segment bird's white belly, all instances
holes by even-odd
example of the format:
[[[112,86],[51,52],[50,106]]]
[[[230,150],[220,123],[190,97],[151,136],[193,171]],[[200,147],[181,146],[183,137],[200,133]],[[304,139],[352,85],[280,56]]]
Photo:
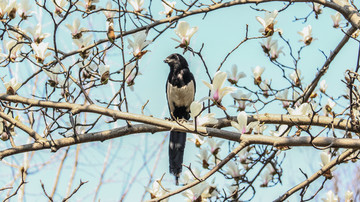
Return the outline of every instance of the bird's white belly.
[[[189,111],[190,104],[193,102],[194,98],[195,89],[194,86],[194,82],[192,81],[186,85],[180,88],[177,87],[170,84],[168,84],[167,89],[168,87],[167,93],[168,91],[168,98],[169,102],[170,110],[173,111],[175,106],[179,107],[186,106],[188,111]]]

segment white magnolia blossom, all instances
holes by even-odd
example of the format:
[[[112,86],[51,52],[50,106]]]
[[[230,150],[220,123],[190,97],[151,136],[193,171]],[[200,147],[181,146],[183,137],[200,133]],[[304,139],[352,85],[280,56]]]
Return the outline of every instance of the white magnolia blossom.
[[[237,122],[231,121],[231,125],[235,128],[242,134],[246,133],[247,131],[247,113],[245,111],[241,111],[238,115],[237,118]]]
[[[280,136],[284,137],[287,136],[290,131],[291,130],[285,131],[290,127],[287,125],[280,125],[277,131],[270,130],[269,133],[273,136],[280,137]]]
[[[135,89],[133,88],[135,83],[134,80],[136,76],[141,75],[142,75],[141,72],[136,72],[135,66],[136,68],[136,63],[134,63],[131,65],[126,66],[125,71],[125,80],[127,84],[127,85],[130,89],[132,91]]]
[[[267,187],[269,182],[272,180],[274,172],[274,169],[272,165],[271,164],[267,164],[266,168],[263,171],[260,175],[262,183],[260,186],[263,187]]]
[[[262,80],[261,76],[265,69],[265,68],[258,66],[256,66],[256,67],[252,69],[252,70],[254,77],[254,84],[256,85],[260,85],[260,84]]]
[[[273,46],[271,46],[269,54],[270,56],[270,60],[276,60],[279,56],[281,54],[285,55],[283,51],[282,52],[283,47],[278,48],[278,44],[276,40]]]
[[[339,28],[341,19],[341,15],[338,11],[335,15],[331,15],[331,17],[333,21],[333,27],[335,28]]]
[[[286,89],[280,92],[278,92],[277,97],[277,98],[282,100],[283,108],[286,108],[284,109],[288,108],[290,104],[288,100],[287,102],[288,98],[288,89]]]
[[[41,42],[40,44],[32,43],[31,46],[34,52],[35,52],[35,56],[34,56],[38,63],[43,63],[43,62],[47,56],[51,55],[51,53],[49,52],[45,53],[48,48],[49,43]]]
[[[224,142],[224,140],[217,140],[214,138],[209,138],[208,137],[207,142],[210,148],[210,152],[214,155],[217,155],[220,150],[221,146]]]
[[[61,14],[65,6],[67,5],[68,1],[66,0],[55,0],[55,4],[54,2],[55,8],[54,13],[60,16],[61,16]]]
[[[330,113],[334,110],[333,109],[336,105],[336,103],[331,99],[329,97],[327,103],[323,109],[325,117],[326,116],[330,115],[328,114]]]
[[[148,50],[143,50],[144,47],[148,45],[153,41],[149,40],[146,40],[147,35],[144,29],[143,31],[142,31],[132,34],[133,40],[132,40],[128,38],[128,44],[129,42],[128,48],[131,49],[132,49],[132,54],[136,57],[140,59]]]
[[[22,43],[18,44],[16,40],[11,40],[13,39],[9,40],[6,44],[6,49],[8,50],[9,54],[9,58],[11,62],[14,62],[18,56],[18,51],[22,48],[23,44]]]
[[[109,11],[112,9],[112,5],[111,0],[109,0],[106,5],[106,10],[103,11],[103,13],[107,19],[109,19],[113,18],[113,16],[117,13],[113,11]]]
[[[299,30],[298,34],[300,34],[303,38],[303,39],[299,41],[303,41],[305,44],[306,45],[310,45],[313,40],[312,33],[312,29],[311,25],[307,25],[309,26],[304,27],[302,31],[300,32]]]
[[[290,78],[293,82],[295,86],[299,86],[301,85],[301,81],[303,78],[301,75],[301,71],[298,69],[295,70],[290,74],[289,75]]]
[[[43,69],[43,71],[47,74],[49,78],[49,82],[50,86],[54,87],[58,85],[60,82],[59,74],[61,71],[60,65],[58,64],[56,65],[52,68],[49,70],[47,70]]]
[[[42,25],[43,24],[39,23],[34,27],[29,27],[25,30],[28,32],[33,36],[33,41],[38,44],[42,42],[45,38],[49,37],[52,34],[46,33],[42,33]]]
[[[232,92],[236,90],[236,88],[232,87],[222,87],[227,77],[227,74],[228,73],[219,71],[215,74],[212,84],[207,83],[209,82],[203,81],[203,83],[211,90],[211,94],[209,99],[215,102],[216,103],[221,103],[222,100],[225,95]]]
[[[87,30],[84,27],[80,28],[80,21],[77,17],[73,22],[72,26],[71,24],[67,24],[65,25],[71,32],[73,40],[74,39],[80,39],[82,36],[82,31]]]
[[[159,183],[160,179],[156,179],[152,184],[152,186],[151,187],[147,187],[145,188],[148,193],[150,193],[151,199],[157,198],[162,196],[166,194],[166,191],[161,187]],[[164,202],[167,202],[168,201],[168,197],[167,199],[164,199]]]
[[[335,195],[331,190],[326,193],[326,198],[322,198],[322,201],[325,202],[338,202],[339,200],[338,196],[336,195]]]
[[[277,16],[279,11],[275,10],[271,12],[267,12],[266,11],[264,19],[258,16],[257,15],[256,20],[264,27],[260,29],[259,28],[259,32],[263,34],[265,36],[272,36],[274,32],[283,32],[279,29],[274,29],[274,25],[278,22],[274,20]]]
[[[81,1],[79,1],[78,0],[77,5],[81,6],[87,10],[85,11],[91,11],[96,9],[96,5],[94,5],[94,3],[98,3],[100,1],[98,0],[85,0],[85,3]]]
[[[315,13],[315,18],[317,19],[319,14],[323,13],[322,12],[322,9],[323,5],[318,3],[311,3],[309,6],[312,8]]]
[[[276,42],[277,44],[277,40],[272,40],[272,37],[270,36],[268,37],[267,38],[262,40],[262,43],[260,43],[263,50],[266,55],[269,55],[270,53],[271,48]]]
[[[236,92],[231,93],[231,95],[235,100],[238,104],[238,106],[236,105],[231,105],[231,107],[234,107],[238,109],[237,111],[244,111],[247,105],[251,104],[250,103],[246,104],[246,103],[249,99],[251,95],[251,93],[244,94],[241,90],[237,90]]]
[[[207,182],[206,181],[195,186],[188,189],[181,194],[186,197],[186,200],[184,201],[191,202],[205,202],[209,201],[206,199],[212,196],[206,192],[209,186]]]
[[[29,10],[33,7],[30,5],[30,1],[26,0],[20,0],[20,2],[18,4],[17,12],[20,17],[25,20],[28,18],[26,17],[32,16],[30,15],[36,12]]]
[[[100,65],[99,68],[99,73],[101,77],[100,81],[101,81],[102,84],[106,84],[108,83],[109,75],[110,66],[108,65]]]
[[[172,38],[174,40],[180,43],[180,47],[185,48],[186,48],[189,46],[190,42],[190,40],[195,33],[197,32],[198,28],[199,27],[194,27],[190,28],[190,24],[185,21],[179,21],[179,22],[175,31],[176,35],[180,38],[180,40]]]
[[[195,180],[197,179],[195,178],[200,178],[201,176],[201,171],[196,167],[192,167],[192,170],[191,171],[187,169],[185,172],[183,172],[181,177],[180,180],[181,183],[186,185],[187,184],[188,184],[194,181]]]
[[[246,74],[243,72],[239,72],[238,74],[238,68],[236,64],[233,64],[231,70],[231,72],[226,72],[228,73],[228,77],[227,80],[232,84],[237,84],[239,80],[240,79],[246,77]]]
[[[214,164],[209,161],[209,160],[211,156],[211,153],[206,149],[200,148],[199,154],[196,155],[196,157],[200,160],[196,162],[199,162],[201,164],[204,169],[208,169],[210,165]]]
[[[328,88],[328,83],[327,85],[326,80],[322,80],[320,83],[320,91],[323,93],[325,93],[327,88]]]
[[[165,1],[167,3],[162,2],[163,8],[164,6],[164,11],[160,11],[159,14],[166,15],[166,17],[170,17],[172,15],[173,9],[175,6],[176,2],[174,0],[173,2]]]
[[[10,13],[12,12],[14,8],[16,13],[16,10],[18,6],[16,4],[16,0],[10,0],[10,2],[7,0],[2,0],[0,3],[0,19],[3,19],[5,16],[6,15],[12,19],[16,16],[9,16],[14,14]]]
[[[345,194],[345,202],[353,202],[354,200],[353,192],[352,192],[348,190],[347,190]]]
[[[307,116],[312,114],[313,113],[312,110],[311,105],[308,103],[304,103],[299,106],[295,106],[294,110],[293,108],[287,108],[288,111],[290,115],[303,115]]]
[[[264,130],[268,129],[267,128],[267,125],[265,125],[259,122],[260,121],[254,121],[256,122],[252,122],[248,124],[247,129],[248,130],[252,129],[254,132],[254,134],[258,135],[263,134]]]
[[[234,178],[238,178],[241,177],[243,169],[240,169],[239,165],[234,161],[230,161],[226,164],[227,168],[226,166],[227,170],[226,168],[226,174],[228,174]]]
[[[141,12],[141,11],[145,9],[143,8],[142,7],[144,3],[144,0],[127,0],[134,9],[135,12]]]
[[[209,124],[215,124],[219,121],[215,118],[215,114],[213,113],[206,114],[205,116],[201,116],[203,115],[199,112],[201,112],[203,108],[202,102],[193,101],[190,106],[190,115],[195,121],[195,117],[196,119],[197,120],[192,123],[196,124],[194,123],[196,122],[197,126],[203,126]]]
[[[92,35],[87,35],[89,36],[78,38],[80,39],[73,39],[73,43],[80,49],[81,49],[90,45],[92,39]],[[85,59],[89,56],[89,50],[84,50],[79,53],[82,58]]]
[[[198,147],[198,148],[206,142],[205,138],[203,136],[195,134],[191,134],[194,136],[190,138],[189,136],[187,139],[188,141],[193,142],[194,142],[195,146]]]
[[[18,89],[21,87],[21,83],[18,83],[16,79],[17,78],[12,78],[9,82],[5,82],[4,85],[6,89],[6,93],[9,95],[15,95]]]
[[[326,150],[325,150],[320,153],[321,161],[320,166],[323,167],[329,164],[331,160],[331,154]],[[335,170],[336,168],[334,165],[330,170],[331,172]]]

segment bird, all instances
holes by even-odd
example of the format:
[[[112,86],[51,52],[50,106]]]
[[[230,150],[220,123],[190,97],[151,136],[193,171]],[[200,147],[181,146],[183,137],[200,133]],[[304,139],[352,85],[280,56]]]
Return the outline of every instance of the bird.
[[[168,64],[170,68],[170,72],[166,84],[166,93],[169,110],[172,120],[188,120],[190,117],[190,105],[194,100],[196,88],[196,85],[194,77],[189,68],[186,60],[181,54],[174,53],[167,57],[164,62]],[[182,168],[183,159],[186,139],[186,132],[170,131],[169,150],[169,167],[170,173],[174,175],[176,181],[176,185],[178,185],[178,181]]]

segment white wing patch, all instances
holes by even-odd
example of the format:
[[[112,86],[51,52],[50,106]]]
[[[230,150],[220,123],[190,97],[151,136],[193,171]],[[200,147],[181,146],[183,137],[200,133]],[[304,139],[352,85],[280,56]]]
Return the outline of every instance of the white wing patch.
[[[170,111],[174,111],[174,107],[177,106],[177,107],[188,106],[187,111],[189,111],[190,105],[194,100],[195,89],[193,80],[192,82],[191,80],[188,84],[180,88],[179,88],[168,83],[167,88],[167,93],[168,91],[167,97],[169,104]]]

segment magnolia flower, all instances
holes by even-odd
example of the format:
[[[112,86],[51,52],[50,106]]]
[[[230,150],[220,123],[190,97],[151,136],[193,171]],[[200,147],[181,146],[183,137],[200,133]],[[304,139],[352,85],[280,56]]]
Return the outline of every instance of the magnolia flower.
[[[283,108],[286,108],[284,109],[288,108],[290,104],[289,103],[287,100],[288,100],[288,89],[286,89],[283,91],[278,93],[277,96],[278,99],[282,100]]]
[[[200,153],[196,155],[199,160],[198,162],[201,164],[204,169],[208,169],[210,165],[209,158],[210,160],[211,154],[206,150],[208,149],[205,149],[201,148],[199,152]]]
[[[180,43],[179,47],[180,46],[182,48],[186,48],[189,46],[191,37],[197,32],[198,28],[199,27],[194,27],[190,28],[190,26],[187,22],[183,21],[179,21],[179,22],[175,31],[176,35],[182,40],[178,40],[173,38],[172,39]]]
[[[113,18],[113,16],[117,13],[109,10],[113,9],[112,8],[112,5],[111,0],[109,0],[106,5],[106,10],[103,11],[103,13],[107,19],[109,19]]]
[[[222,140],[218,141],[214,138],[209,138],[208,137],[207,142],[209,145],[210,146],[210,150],[211,154],[215,155],[216,156],[220,150],[221,145],[225,142]]]
[[[331,190],[327,192],[326,197],[327,198],[322,198],[322,201],[325,202],[338,202],[339,199],[337,195],[335,195]]]
[[[235,100],[238,104],[238,106],[234,105],[230,106],[233,107],[237,108],[237,111],[244,111],[246,107],[247,106],[246,101],[248,101],[250,96],[251,96],[251,93],[245,94],[243,94],[241,90],[237,90],[236,92],[232,93],[231,94],[231,95]]]
[[[345,202],[353,202],[354,200],[353,192],[352,192],[348,190],[347,190],[345,194]]]
[[[83,1],[79,1],[78,0],[77,5],[81,6],[85,8],[87,12],[91,11],[96,9],[96,5],[92,4],[94,3],[98,3],[100,1],[98,0],[85,0],[85,3],[81,2]]]
[[[308,103],[304,103],[299,106],[295,106],[295,109],[289,108],[287,108],[288,111],[290,115],[302,115],[309,116],[307,115],[312,114],[312,110],[310,104]]]
[[[144,3],[144,0],[127,0],[131,5],[134,9],[135,12],[139,12],[139,13],[143,10],[144,10],[142,7]]]
[[[285,55],[283,51],[282,52],[283,47],[278,48],[278,45],[276,41],[275,42],[273,46],[271,46],[269,54],[270,55],[270,59],[271,61],[276,60],[279,56],[281,52],[284,56]]]
[[[41,43],[44,39],[50,36],[50,34],[48,33],[42,33],[42,27],[41,23],[39,23],[34,27],[29,27],[25,30],[28,32],[33,36],[33,41],[37,44]]]
[[[43,69],[44,72],[48,75],[49,79],[48,82],[49,80],[49,85],[52,87],[56,87],[60,82],[60,80],[58,76],[61,71],[60,66],[58,63],[57,65],[56,65],[52,68],[49,70],[47,70]]]
[[[129,86],[131,91],[133,91],[134,90],[133,85],[135,84],[134,80],[137,75],[141,75],[141,72],[137,72],[136,67],[135,69],[136,65],[135,63],[133,64],[125,67],[125,80],[127,84],[128,88]]]
[[[190,116],[195,120],[194,123],[195,125],[195,121],[198,127],[199,126],[203,126],[209,124],[217,124],[218,120],[215,118],[215,114],[213,113],[206,114],[203,118],[201,115],[201,113],[203,106],[201,102],[193,101],[190,106]]]
[[[25,20],[29,17],[30,17],[31,14],[35,12],[34,11],[30,11],[31,7],[32,6],[28,3],[31,1],[25,0],[20,0],[20,3],[19,1],[17,12],[20,17],[24,20]]]
[[[254,77],[254,83],[255,85],[259,85],[261,82],[262,81],[261,76],[265,69],[265,68],[258,66],[256,66],[256,67],[252,69],[252,70]]]
[[[212,196],[211,195],[205,192],[208,188],[208,186],[209,186],[207,182],[204,182],[190,188],[183,192],[182,195],[186,197],[186,201],[191,202],[198,202],[196,201],[202,202],[206,202],[208,197]]]
[[[298,87],[299,86],[301,85],[301,79],[302,81],[303,77],[301,77],[301,71],[298,69],[294,70],[291,74],[289,74],[290,79],[293,81],[294,85]]]
[[[271,48],[276,42],[277,44],[277,40],[272,40],[272,37],[271,36],[267,37],[265,40],[264,38],[262,43],[260,43],[263,50],[266,55],[269,55],[270,53]]]
[[[329,164],[331,160],[331,154],[327,151],[323,150],[325,151],[323,151],[320,153],[321,161],[320,166],[323,167]],[[336,168],[334,165],[330,170],[330,174],[331,176],[331,172],[335,170]]]
[[[312,30],[312,29],[311,25],[307,25],[309,26],[304,27],[302,31],[297,33],[300,34],[303,38],[304,39],[298,41],[302,41],[306,44],[304,45],[310,45],[313,40],[312,33],[311,34]]]
[[[63,6],[64,8],[68,2],[66,1],[68,0],[56,0],[54,1],[55,7],[54,13],[61,17],[61,14],[63,10]]]
[[[315,13],[315,18],[318,19],[318,15],[322,13],[322,9],[323,5],[316,3],[311,3],[313,4],[309,5],[313,10]]]
[[[0,3],[0,20],[1,18],[2,20],[7,13],[8,17],[12,19],[15,18],[14,13],[13,8],[15,9],[15,13],[17,8],[16,1],[17,0],[11,0],[9,3],[8,0],[2,0]]]
[[[324,111],[324,115],[327,116],[328,116],[328,114],[332,112],[333,108],[337,105],[336,104],[333,100],[329,98],[326,105],[325,104]]]
[[[323,93],[325,93],[328,86],[326,82],[326,80],[322,80],[320,83],[320,91]]]
[[[272,165],[268,164],[266,167],[266,169],[262,172],[260,176],[261,176],[262,184],[261,183],[260,187],[267,187],[269,182],[272,180],[274,173],[274,167],[273,169]]]
[[[151,199],[157,198],[164,195],[165,194],[167,193],[161,188],[161,187],[159,183],[160,179],[157,179],[153,182],[151,187],[147,187],[145,188],[148,193],[150,193]],[[167,202],[168,200],[169,199],[165,199],[164,202]]]
[[[226,165],[227,167],[226,174],[228,174],[232,176],[232,177],[236,179],[234,180],[240,180],[238,179],[242,176],[241,171],[242,173],[242,169],[239,168],[239,165],[234,161],[229,161]]]
[[[274,20],[277,16],[279,11],[275,10],[272,12],[266,12],[265,15],[264,19],[258,16],[257,15],[256,20],[264,27],[260,29],[259,28],[259,32],[263,34],[265,36],[272,36],[274,32],[278,32],[277,31],[281,33],[281,30],[279,29],[275,29],[274,31],[274,25],[278,22]]]
[[[195,146],[199,148],[200,148],[200,146],[206,142],[204,139],[204,137],[196,134],[191,134],[194,136],[191,138],[188,137],[187,140],[191,142],[194,142]]]
[[[108,65],[102,65],[100,66],[99,67],[99,71],[100,77],[101,75],[100,82],[103,84],[107,84],[109,79],[110,73],[109,74],[110,66]]]
[[[236,186],[232,184],[228,184],[230,185],[226,185],[227,191],[227,196],[231,196],[231,199],[238,199],[238,196],[239,188],[236,184]]]
[[[171,17],[173,11],[173,7],[174,8],[176,3],[175,1],[173,2],[164,1],[167,3],[162,2],[163,8],[164,6],[164,11],[159,12],[159,14],[167,15],[165,16],[167,17]]]
[[[36,59],[38,63],[43,63],[43,62],[47,56],[51,55],[51,53],[49,52],[45,53],[48,48],[49,43],[47,43],[41,42],[40,44],[32,43],[31,46],[33,50],[35,53],[35,59]]]
[[[334,28],[338,28],[339,26],[339,24],[341,20],[341,15],[338,11],[335,15],[331,15],[331,17],[333,21],[334,24],[333,25]]]
[[[246,133],[247,129],[247,113],[244,111],[243,111],[239,113],[237,117],[237,122],[231,121],[231,125],[235,128],[242,134]]]
[[[280,136],[284,137],[287,136],[290,131],[291,130],[286,130],[290,127],[286,125],[280,125],[277,131],[270,130],[269,133],[273,136],[280,137]]]
[[[263,96],[267,98],[269,96],[268,92],[270,89],[270,85],[268,80],[266,79],[260,83],[259,87],[263,92]]]
[[[201,173],[200,174],[200,170],[196,167],[192,167],[192,170],[187,170],[183,173],[181,179],[180,177],[180,182],[185,185],[192,182],[198,178],[199,178]]]
[[[19,27],[18,26],[14,26],[13,29],[17,31],[9,30],[9,32],[13,35],[14,35],[17,41],[23,41],[24,35],[26,35],[26,31],[25,31]]]
[[[215,102],[215,103],[220,104],[222,99],[225,95],[234,91],[236,89],[233,87],[222,87],[227,77],[227,74],[224,72],[218,71],[215,75],[212,84],[207,83],[209,82],[203,81],[203,82],[211,91],[210,99]]]
[[[83,49],[85,47],[89,46],[91,42],[92,38],[92,35],[88,35],[88,36],[77,39],[73,39],[73,43],[78,46],[79,49]],[[84,59],[86,59],[89,55],[90,51],[88,50],[83,50],[78,54]]]
[[[236,64],[233,64],[231,71],[232,72],[228,72],[228,78],[227,80],[232,84],[238,84],[236,83],[240,80],[239,79],[246,77],[246,74],[243,72],[239,72],[238,74],[238,68]]]
[[[72,37],[74,39],[80,39],[82,36],[82,31],[86,30],[84,29],[86,28],[79,28],[80,26],[80,21],[77,17],[73,22],[73,24],[72,25],[68,24],[64,25],[71,31]]]
[[[139,59],[147,52],[149,51],[147,50],[142,51],[143,48],[151,43],[153,41],[147,40],[146,39],[147,35],[145,31],[146,30],[142,31],[132,34],[133,38],[133,41],[129,39],[128,40],[128,44],[129,42],[128,48],[131,49],[132,47],[133,51],[132,52],[134,56],[135,57]]]
[[[254,121],[256,122],[252,122],[248,124],[247,129],[248,130],[253,130],[254,132],[254,134],[258,135],[263,134],[263,132],[267,127],[266,125],[262,124],[258,121]]]
[[[9,52],[9,58],[11,62],[14,62],[18,56],[18,51],[22,48],[23,44],[17,44],[19,43],[15,40],[11,40],[13,39],[9,40],[6,44],[6,48]]]
[[[17,82],[16,78],[12,78],[9,82],[5,82],[4,85],[6,89],[6,93],[9,95],[15,95],[17,90],[20,88],[22,84]]]

